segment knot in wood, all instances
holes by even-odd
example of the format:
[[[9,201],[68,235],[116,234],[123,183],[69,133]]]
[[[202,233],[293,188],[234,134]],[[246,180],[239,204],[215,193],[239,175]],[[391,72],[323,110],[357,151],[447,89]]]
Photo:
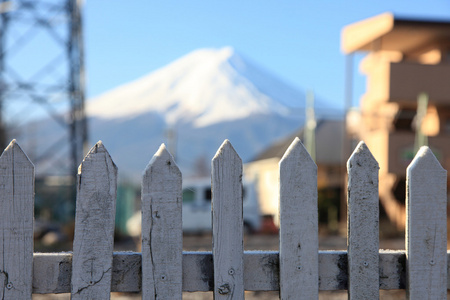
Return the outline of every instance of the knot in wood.
[[[229,284],[225,284],[221,285],[218,289],[219,294],[224,295],[228,294],[229,292],[230,294],[230,288]]]

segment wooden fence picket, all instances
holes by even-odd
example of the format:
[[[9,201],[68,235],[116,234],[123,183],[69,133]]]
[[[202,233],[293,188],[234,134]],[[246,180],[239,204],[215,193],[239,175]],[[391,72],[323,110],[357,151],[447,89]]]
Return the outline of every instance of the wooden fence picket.
[[[379,166],[364,142],[360,142],[347,162],[348,173],[348,251],[349,299],[379,299],[379,207],[378,184],[378,174]]]
[[[72,281],[71,295],[73,299],[110,299],[111,285],[113,254],[115,211],[117,186],[117,168],[100,140],[89,152],[84,159],[79,168],[78,177],[74,245],[73,243]]]
[[[296,138],[286,152],[279,164],[280,170],[280,250],[279,254],[280,274],[280,299],[318,299],[319,283],[318,266],[318,214],[317,191],[317,167],[312,159],[298,138]]]
[[[17,143],[14,139],[5,150],[0,158],[0,214],[1,226],[0,251],[2,252],[0,256],[0,293],[1,299],[31,299],[32,295],[33,239],[34,197],[34,167]]]
[[[214,295],[215,299],[231,299],[238,300],[244,298],[243,231],[242,161],[228,140],[226,140],[221,146],[212,160],[212,206],[213,216],[212,220],[213,228],[213,249],[214,271]]]
[[[407,169],[407,192],[406,203],[407,207],[406,234],[407,278],[407,293],[409,299],[447,299],[447,193],[446,189],[447,183],[447,172],[443,169],[431,150],[427,147],[422,147],[417,154]]]
[[[161,146],[145,170],[142,185],[142,299],[182,299],[182,178],[181,173],[174,160],[163,144]]]
[[[34,167],[14,139],[0,157],[0,299],[32,299],[32,294],[71,293],[72,299],[109,299],[112,292],[142,292],[143,299],[182,299],[182,292],[213,291],[215,299],[244,299],[244,291],[280,291],[281,299],[317,299],[319,290],[349,290],[349,299],[378,299],[380,290],[406,289],[409,299],[446,299],[449,287],[450,253],[447,249],[447,174],[429,148],[422,147],[407,169],[407,188],[406,251],[379,250],[378,164],[365,144],[361,142],[348,160],[348,251],[318,251],[317,167],[299,140],[295,139],[280,161],[280,251],[243,251],[243,202],[242,161],[228,140],[223,143],[212,160],[211,184],[212,200],[213,251],[182,251],[182,174],[164,145],[160,147],[145,170],[142,182],[142,253],[130,252],[113,252],[115,215],[117,190],[117,168],[102,143],[98,142],[87,154],[78,171],[76,214],[73,252],[49,253],[33,253]]]

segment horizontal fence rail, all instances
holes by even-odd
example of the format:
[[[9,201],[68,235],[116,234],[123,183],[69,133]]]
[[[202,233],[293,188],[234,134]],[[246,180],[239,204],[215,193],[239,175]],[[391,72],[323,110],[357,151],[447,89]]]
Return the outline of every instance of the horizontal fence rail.
[[[72,253],[34,253],[34,262],[33,293],[39,294],[58,293],[70,293],[70,287],[72,264]],[[250,291],[280,291],[279,274],[279,251],[244,251],[244,289]],[[183,292],[198,292],[214,291],[213,257],[211,251],[184,251],[182,264],[183,272],[182,278],[183,282],[182,288]],[[347,290],[349,278],[348,271],[348,260],[346,251],[319,251],[318,255],[319,261],[319,274],[318,287],[320,291]],[[141,292],[141,253],[127,252],[115,252],[113,256],[113,262],[111,292]],[[385,250],[380,250],[379,257],[379,288],[383,290],[389,290],[406,289],[406,254],[404,250],[395,251]],[[443,288],[450,289],[450,283],[446,283]],[[446,266],[450,271],[450,265]],[[446,258],[450,256],[449,251]]]
[[[280,291],[281,299],[318,299],[318,290],[349,290],[349,299],[379,299],[379,290],[405,289],[409,299],[446,299],[450,284],[447,276],[450,269],[447,248],[447,174],[428,147],[422,147],[407,170],[407,210],[406,251],[379,250],[378,164],[363,141],[358,145],[348,161],[348,247],[346,251],[318,251],[317,167],[297,137],[280,161],[280,251],[243,251],[242,189],[242,161],[228,140],[222,144],[212,161],[212,252],[188,252],[182,250],[182,174],[163,144],[145,169],[142,182],[142,252],[113,252],[114,225],[118,170],[103,144],[99,142],[88,153],[79,168],[73,253],[33,253],[34,166],[14,140],[0,156],[0,208],[1,230],[0,281],[3,299],[31,299],[31,294],[70,293],[73,299],[108,299],[111,292],[142,292],[143,299],[181,299],[183,292],[212,291],[216,299],[244,299],[244,291]]]

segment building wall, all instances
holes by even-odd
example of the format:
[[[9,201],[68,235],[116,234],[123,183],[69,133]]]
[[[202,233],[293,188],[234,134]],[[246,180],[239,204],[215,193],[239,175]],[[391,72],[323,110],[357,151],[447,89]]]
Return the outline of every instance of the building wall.
[[[272,215],[278,219],[279,203],[279,198],[278,194],[279,188],[279,170],[278,168],[279,158],[268,158],[270,159],[261,160],[248,163],[244,165],[244,171],[243,171],[245,180],[255,182],[257,187],[260,206],[261,215]]]

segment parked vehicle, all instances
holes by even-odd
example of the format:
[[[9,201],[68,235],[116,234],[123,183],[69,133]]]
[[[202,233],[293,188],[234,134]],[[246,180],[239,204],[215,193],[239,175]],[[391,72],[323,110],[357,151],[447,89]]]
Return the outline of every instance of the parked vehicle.
[[[187,233],[200,233],[212,231],[212,219],[211,206],[212,196],[210,179],[205,178],[201,179],[189,180],[183,183],[182,221],[183,231]],[[251,233],[260,230],[261,226],[261,219],[257,194],[254,183],[243,182],[243,212],[244,232]],[[141,232],[141,211],[137,211],[127,222],[127,229],[129,234],[136,238],[140,238]]]
[[[212,230],[211,200],[212,202],[211,179],[197,179],[195,180],[191,180],[183,184],[183,217],[183,230],[186,232],[196,233],[201,232],[207,232]],[[254,232],[260,229],[261,223],[258,198],[255,185],[251,183],[243,182],[243,212],[244,228],[245,232]]]

